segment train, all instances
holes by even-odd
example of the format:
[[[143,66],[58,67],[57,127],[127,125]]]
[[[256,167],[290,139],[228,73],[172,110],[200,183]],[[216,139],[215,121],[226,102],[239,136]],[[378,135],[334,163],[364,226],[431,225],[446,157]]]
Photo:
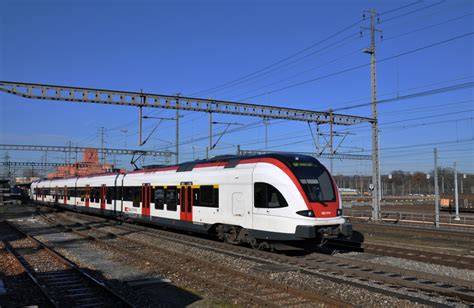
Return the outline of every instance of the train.
[[[458,208],[460,213],[474,213],[474,194],[466,193],[460,193],[458,196]],[[441,211],[447,211],[450,213],[455,213],[455,198],[453,193],[449,194],[450,193],[444,193],[446,194],[441,194],[440,199]]]
[[[85,213],[115,217],[123,220],[157,225],[164,227],[212,235],[231,244],[247,244],[257,248],[269,248],[274,243],[321,243],[326,239],[336,237],[351,237],[353,226],[343,217],[341,197],[336,184],[326,167],[314,157],[296,154],[266,154],[250,156],[221,156],[206,160],[186,162],[177,165],[138,170],[125,173],[108,173],[89,176],[39,180],[31,184],[31,198],[38,203]]]

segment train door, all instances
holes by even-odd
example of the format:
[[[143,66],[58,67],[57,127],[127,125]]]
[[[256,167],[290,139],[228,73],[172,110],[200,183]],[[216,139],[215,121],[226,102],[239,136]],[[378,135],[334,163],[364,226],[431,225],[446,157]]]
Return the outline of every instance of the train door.
[[[243,193],[239,192],[236,192],[232,193],[232,214],[235,216],[244,216],[245,210],[245,206],[243,197]]]
[[[64,190],[63,199],[64,204],[67,204],[68,190],[67,186],[64,186]]]
[[[91,190],[90,186],[86,186],[85,189],[85,207],[88,208],[90,204],[90,194]]]
[[[192,216],[193,200],[192,195],[193,197],[193,189],[191,185],[181,185],[180,188],[179,198],[180,206],[180,220],[185,221],[192,221]]]
[[[150,216],[150,212],[151,192],[151,188],[150,184],[142,184],[141,191],[142,211],[142,216],[144,217],[148,217]]]
[[[105,210],[106,202],[106,194],[107,188],[105,184],[102,184],[100,188],[100,208],[102,211]]]
[[[54,203],[57,204],[59,199],[59,189],[57,185],[54,190],[54,194],[53,199],[54,197]]]

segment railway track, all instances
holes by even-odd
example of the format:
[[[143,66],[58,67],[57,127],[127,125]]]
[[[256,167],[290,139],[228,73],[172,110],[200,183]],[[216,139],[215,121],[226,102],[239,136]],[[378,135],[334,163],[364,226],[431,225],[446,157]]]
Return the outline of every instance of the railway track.
[[[23,268],[26,273],[45,296],[53,307],[132,307],[128,302],[110,289],[103,283],[97,280],[79,268],[72,262],[37,239],[27,234],[12,224],[6,221],[12,231],[20,234],[23,238],[21,243],[4,240],[3,243],[6,249],[18,262]]]
[[[461,269],[465,269],[474,270],[474,258],[462,256],[457,256],[449,254],[431,252],[414,249],[395,247],[387,245],[368,243],[363,243],[344,240],[333,239],[333,240],[328,241],[327,246],[344,251],[352,251],[369,253],[377,255],[395,257],[428,263],[436,264],[453,267]]]
[[[108,248],[121,253],[129,260],[132,258],[138,261],[145,261],[156,266],[159,271],[177,272],[186,278],[220,290],[225,297],[231,294],[234,299],[244,298],[249,303],[270,307],[305,306],[352,307],[352,305],[338,300],[334,300],[325,295],[320,295],[312,290],[302,290],[235,270],[197,258],[143,242],[128,238],[117,233],[104,231],[92,226],[75,221],[69,217],[60,216],[60,219],[70,221],[65,223],[47,216],[42,216],[48,221],[65,231],[69,231],[81,237],[95,242]]]
[[[313,254],[309,256],[299,257],[289,256],[262,251],[258,251],[239,246],[232,246],[227,244],[189,236],[182,234],[163,231],[124,224],[120,226],[111,224],[107,221],[96,219],[92,217],[80,214],[81,219],[86,223],[77,221],[77,214],[73,214],[76,218],[67,217],[70,223],[63,226],[77,228],[92,228],[98,232],[101,227],[111,227],[131,231],[150,236],[194,246],[199,246],[208,250],[213,250],[225,254],[263,263],[278,264],[284,264],[304,273],[339,283],[347,284],[371,290],[375,292],[407,299],[412,301],[430,305],[440,305],[439,297],[443,297],[447,302],[464,304],[469,303],[474,303],[474,286],[473,282],[388,266],[377,265],[369,262],[359,261],[318,254]],[[396,289],[404,290],[404,292],[394,291]],[[114,232],[113,236],[119,235]],[[157,248],[153,244],[153,249]]]
[[[439,229],[411,226],[403,226],[381,223],[367,223],[353,222],[353,228],[365,235],[363,236],[370,236],[383,237],[388,239],[393,238],[404,238],[404,240],[417,241],[436,241],[437,244],[448,244],[451,246],[455,245],[459,247],[465,247],[470,250],[474,245],[474,232],[468,231]]]

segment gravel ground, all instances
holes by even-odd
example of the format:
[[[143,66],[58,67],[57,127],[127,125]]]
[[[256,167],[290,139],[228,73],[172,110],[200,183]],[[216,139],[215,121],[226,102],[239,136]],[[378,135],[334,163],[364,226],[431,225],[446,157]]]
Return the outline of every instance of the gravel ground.
[[[273,280],[290,286],[308,290],[313,290],[320,294],[325,294],[332,298],[341,300],[355,305],[368,306],[377,306],[381,302],[391,306],[423,306],[412,302],[372,292],[367,290],[339,284],[295,271],[271,272],[263,271],[259,269],[262,264],[244,259],[221,254],[203,249],[193,247],[171,241],[160,239],[153,239],[151,236],[138,233],[131,233],[128,237],[138,240],[143,240],[149,238],[146,241],[176,252],[183,253],[206,260],[206,261],[224,266],[247,273]],[[112,227],[106,227],[102,229],[112,232],[117,230]]]
[[[350,253],[338,253],[337,256],[346,258],[350,259],[354,259],[366,261],[377,264],[387,265],[394,266],[404,269],[408,268],[412,270],[420,271],[432,274],[435,273],[438,275],[460,279],[468,281],[474,281],[474,271],[433,264],[393,257],[375,255],[366,253],[352,252]]]
[[[48,307],[49,303],[40,290],[33,282],[15,258],[4,248],[3,244],[0,243],[0,277],[4,282],[8,293],[6,295],[0,296],[0,307],[15,307],[32,306],[36,305],[40,307]]]
[[[33,219],[29,218],[17,220],[23,229],[42,234],[36,237],[49,244],[56,250],[100,280],[104,281],[120,294],[138,307],[154,307],[158,305],[173,306],[190,306],[205,307],[218,305],[229,306],[230,301],[222,301],[226,298],[225,294],[218,294],[219,296],[204,287],[192,285],[186,281],[186,277],[171,276],[171,283],[165,283],[137,288],[129,286],[126,282],[144,279],[159,279],[164,277],[162,272],[156,270],[155,266],[146,262],[130,262],[130,258],[126,256],[120,256],[115,252],[97,243],[85,241],[72,233],[61,232],[58,230],[53,232],[48,224],[41,219]],[[43,232],[46,228],[49,232]]]
[[[20,252],[27,262],[27,263],[31,265],[36,273],[40,273],[60,271],[69,269],[69,266],[66,265],[50,255],[48,252],[38,247],[37,244],[28,239],[21,239],[11,242],[10,242],[13,248],[19,252]],[[43,260],[47,260],[46,262]]]
[[[238,304],[220,291],[193,283],[186,277],[182,277],[174,272],[168,272],[158,269],[152,264],[145,262],[130,262],[130,258],[106,249],[99,244],[78,240],[73,234],[53,232],[51,231],[41,236],[45,239],[54,240],[54,236],[59,236],[52,243],[61,247],[60,252],[65,254],[73,261],[80,265],[85,263],[92,270],[96,270],[109,279],[108,283],[119,289],[121,294],[142,306],[154,306],[146,300],[151,294],[157,296],[162,288],[153,290],[129,288],[124,282],[125,276],[121,276],[120,272],[143,273],[135,277],[165,277],[171,280],[174,285],[166,284],[168,286],[176,287],[181,293],[173,293],[173,297],[184,297],[191,294],[195,297],[185,305],[200,306],[208,306]],[[148,235],[137,233],[131,233],[128,237],[140,240],[144,240],[160,247],[195,257],[236,270],[273,280],[295,287],[308,290],[313,290],[318,293],[327,295],[332,298],[342,300],[355,305],[366,306],[389,306],[402,307],[423,306],[409,301],[380,294],[364,289],[336,283],[297,271],[288,270],[278,271],[266,271],[261,268],[262,264],[237,257],[231,256],[162,239],[158,239]],[[39,229],[39,222],[34,223],[30,220],[25,220],[21,222],[39,231],[48,227],[44,222]],[[94,256],[97,260],[99,255],[103,263],[94,264],[90,259]],[[105,227],[104,231],[118,232],[116,228]],[[90,255],[86,258],[81,251],[89,251]],[[166,297],[156,303],[166,303]],[[128,267],[127,271],[122,269]],[[147,296],[140,297],[142,294]]]
[[[317,293],[328,294],[330,297],[343,300],[358,305],[378,305],[379,302],[385,302],[391,305],[411,306],[416,304],[410,302],[371,292],[366,290],[334,283],[308,275],[296,272],[288,272],[284,273],[274,273],[266,277],[270,279],[274,279],[292,286],[298,286],[305,289],[314,289]],[[179,252],[185,252],[192,256],[200,256],[209,261],[218,264],[226,265],[232,268],[246,272],[251,272],[255,273],[255,268],[259,264],[250,261],[219,254],[201,249],[188,246],[171,241],[160,239],[157,240],[148,235],[137,233],[133,233],[127,236],[138,240],[142,240],[148,237],[147,243],[153,242],[162,245],[166,248]],[[434,271],[430,264],[426,264],[418,262],[424,266],[426,272],[431,273],[442,274],[451,270],[452,278],[457,273],[460,279],[469,279],[463,272],[457,269],[447,267],[446,271]],[[430,300],[435,300],[429,296],[423,295],[415,291],[408,292],[402,290],[402,294],[408,294]],[[440,304],[454,305],[448,300],[438,299]],[[414,266],[412,267],[406,267],[411,265],[406,263],[399,266],[403,268],[419,269]],[[106,227],[103,229],[112,232],[118,232],[114,227]],[[413,262],[412,261],[401,259],[401,261]],[[372,255],[372,259],[380,257]],[[372,286],[377,286],[376,284],[368,283]],[[296,277],[294,280],[287,277]],[[357,281],[348,278],[349,281]],[[299,284],[300,280],[304,284]],[[459,306],[464,307],[461,303]],[[361,254],[366,256],[369,254]]]

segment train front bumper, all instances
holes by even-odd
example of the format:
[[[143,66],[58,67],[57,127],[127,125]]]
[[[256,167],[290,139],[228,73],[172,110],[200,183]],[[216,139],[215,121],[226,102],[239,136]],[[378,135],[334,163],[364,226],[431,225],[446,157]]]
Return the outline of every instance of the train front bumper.
[[[328,238],[341,236],[348,237],[352,236],[352,223],[346,222],[340,225],[326,226],[318,226],[300,225],[296,226],[295,237],[303,239],[322,238]]]

